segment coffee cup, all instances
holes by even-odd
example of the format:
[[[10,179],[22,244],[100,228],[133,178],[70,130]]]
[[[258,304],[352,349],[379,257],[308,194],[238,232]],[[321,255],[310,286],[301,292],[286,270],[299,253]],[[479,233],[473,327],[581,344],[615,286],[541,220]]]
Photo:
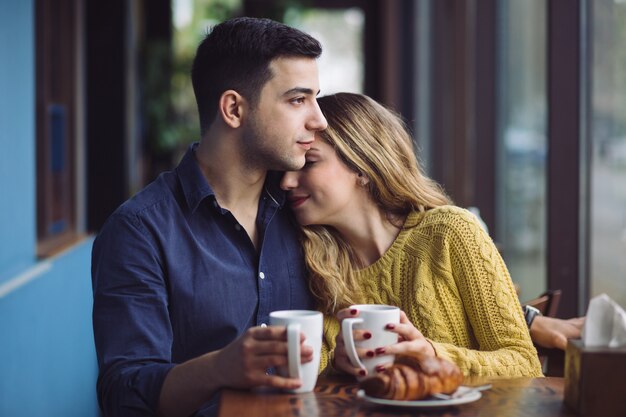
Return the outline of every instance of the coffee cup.
[[[287,328],[288,350],[288,367],[277,367],[278,374],[285,377],[301,379],[302,387],[288,391],[295,393],[312,392],[316,384],[319,368],[323,328],[323,316],[321,312],[305,310],[283,310],[270,313],[270,325],[275,326],[284,326]],[[301,365],[300,333],[304,333],[305,339],[304,343],[313,349],[313,361]]]
[[[342,321],[342,335],[345,345],[346,352],[353,366],[366,369],[369,375],[375,374],[375,369],[378,365],[391,363],[395,360],[395,355],[381,355],[362,359],[357,356],[356,347],[373,351],[377,348],[397,343],[398,335],[385,329],[388,323],[399,323],[400,317],[400,309],[394,306],[370,304],[363,304],[361,305],[352,305],[349,309],[356,309],[359,313],[359,317],[353,318],[347,318]],[[371,338],[355,342],[353,335],[353,330],[368,330],[372,334]]]

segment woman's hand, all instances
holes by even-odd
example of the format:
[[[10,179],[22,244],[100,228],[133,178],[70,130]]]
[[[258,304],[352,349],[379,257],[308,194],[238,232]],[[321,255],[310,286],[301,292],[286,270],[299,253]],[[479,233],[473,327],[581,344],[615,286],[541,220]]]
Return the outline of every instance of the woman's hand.
[[[347,354],[341,330],[336,336],[336,346],[331,360],[333,368],[355,376],[363,376],[367,375],[367,370],[353,366]],[[355,318],[359,316],[358,310],[347,308],[339,311],[336,316],[339,322],[339,328],[341,329],[342,323],[343,320],[347,318]],[[355,330],[353,332],[354,341],[356,342],[368,339],[372,336],[370,332],[366,330]],[[356,351],[359,358],[367,358],[367,350],[358,348],[357,347]]]
[[[391,323],[386,326],[386,330],[398,334],[398,343],[376,349],[376,355],[396,355],[401,354],[408,355],[423,354],[435,356],[436,354],[434,347],[410,321],[404,312],[400,310],[400,324],[395,324]],[[378,372],[384,369],[377,369]]]

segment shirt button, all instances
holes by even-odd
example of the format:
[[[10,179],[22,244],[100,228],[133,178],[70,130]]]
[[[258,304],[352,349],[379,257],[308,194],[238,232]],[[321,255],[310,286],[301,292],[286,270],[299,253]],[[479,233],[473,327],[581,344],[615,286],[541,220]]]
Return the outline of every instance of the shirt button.
[[[266,323],[261,323],[260,327],[264,328],[268,326],[267,325]]]
[[[259,275],[260,279],[265,279],[265,274],[262,272],[260,272]]]
[[[240,224],[236,224],[235,227],[236,230],[239,231],[241,230],[241,226]]]

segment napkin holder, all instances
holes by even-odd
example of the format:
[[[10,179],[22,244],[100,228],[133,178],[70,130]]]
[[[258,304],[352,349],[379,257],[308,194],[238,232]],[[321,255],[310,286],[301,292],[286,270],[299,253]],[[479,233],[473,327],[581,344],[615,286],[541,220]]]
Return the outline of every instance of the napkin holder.
[[[569,339],[565,355],[565,382],[564,401],[566,405],[582,416],[601,417],[621,417],[626,416],[626,347],[611,348],[607,347],[592,347],[584,346],[581,339]]]

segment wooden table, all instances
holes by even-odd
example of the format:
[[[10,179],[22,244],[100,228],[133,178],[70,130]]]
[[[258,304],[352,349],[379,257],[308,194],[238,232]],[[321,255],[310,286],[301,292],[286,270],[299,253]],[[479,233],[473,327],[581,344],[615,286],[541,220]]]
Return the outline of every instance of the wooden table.
[[[314,393],[300,394],[288,394],[265,389],[253,391],[224,390],[220,403],[219,417],[234,417],[238,416],[255,417],[335,417],[420,416],[471,417],[486,416],[547,417],[573,417],[577,415],[563,404],[564,378],[519,378],[513,379],[477,378],[466,381],[466,385],[476,385],[490,382],[493,386],[489,391],[484,391],[481,399],[472,403],[435,409],[418,409],[375,406],[356,399],[357,385],[351,377],[320,377]]]

